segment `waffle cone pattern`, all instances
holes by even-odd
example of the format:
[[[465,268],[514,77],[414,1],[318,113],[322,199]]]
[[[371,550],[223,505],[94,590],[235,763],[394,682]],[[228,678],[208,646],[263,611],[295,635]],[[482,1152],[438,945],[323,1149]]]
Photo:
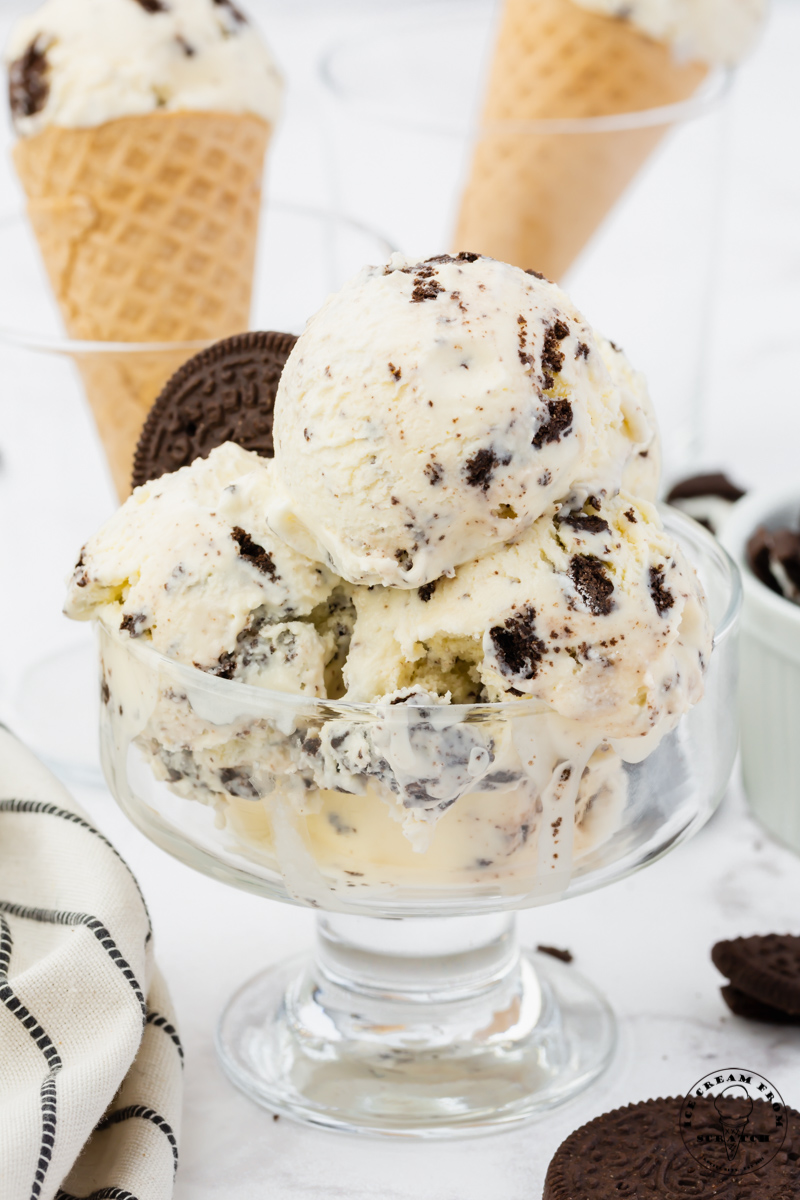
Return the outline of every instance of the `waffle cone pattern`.
[[[594,117],[633,112],[671,104],[690,98],[708,72],[705,64],[676,64],[670,48],[645,36],[624,20],[587,12],[569,0],[506,0],[470,175],[463,195],[454,248],[480,253],[539,271],[555,281],[562,277],[666,131],[666,125],[606,132],[539,133],[503,128],[497,123]]]
[[[189,112],[132,116],[87,129],[50,128],[16,144],[13,158],[28,199],[28,214],[69,335],[82,340],[132,342],[213,341],[248,329],[257,240],[264,159],[272,130],[267,121],[248,115]],[[78,364],[120,498],[129,494],[133,454],[146,415],[164,383],[192,351],[78,355]]]

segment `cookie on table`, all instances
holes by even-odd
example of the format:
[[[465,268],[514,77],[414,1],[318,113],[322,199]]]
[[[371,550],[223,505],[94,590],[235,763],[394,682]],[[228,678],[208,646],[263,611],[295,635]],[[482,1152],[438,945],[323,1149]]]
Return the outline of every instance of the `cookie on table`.
[[[684,1119],[686,1099],[671,1097],[640,1102],[606,1113],[574,1131],[559,1147],[549,1165],[542,1200],[787,1200],[800,1195],[800,1120],[797,1113],[786,1109],[787,1128],[778,1152],[762,1167],[748,1169],[748,1159],[732,1169],[718,1109],[711,1097],[694,1100],[692,1116],[693,1155],[680,1130]],[[763,1101],[738,1101],[743,1113],[732,1124],[743,1125],[746,1119],[754,1133],[774,1128],[775,1120],[771,1105]],[[753,1156],[764,1143],[758,1141],[743,1145],[741,1154]]]
[[[168,382],[151,409],[141,433],[135,456],[132,483],[134,488],[207,456],[214,449],[228,440],[265,457],[272,457],[274,453],[272,429],[275,398],[283,368],[297,339],[293,334],[274,332],[251,332],[223,340],[189,360]]]
[[[741,991],[729,983],[720,989],[722,997],[727,1006],[734,1015],[747,1019],[776,1024],[800,1024],[800,1016],[792,1015],[770,1005],[765,1004]]]
[[[800,1017],[800,936],[770,934],[720,941],[712,948],[711,957],[714,964],[736,990],[762,1005],[778,1010],[790,1017]]]

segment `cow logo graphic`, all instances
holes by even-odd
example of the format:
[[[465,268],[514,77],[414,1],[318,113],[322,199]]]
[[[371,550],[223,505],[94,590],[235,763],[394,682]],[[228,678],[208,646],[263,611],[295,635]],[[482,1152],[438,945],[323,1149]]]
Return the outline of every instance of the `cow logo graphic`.
[[[777,1088],[757,1072],[740,1068],[727,1068],[706,1075],[696,1083],[684,1099],[680,1117],[680,1132],[688,1152],[706,1169],[727,1176],[739,1176],[762,1168],[778,1154],[787,1133],[787,1112]]]

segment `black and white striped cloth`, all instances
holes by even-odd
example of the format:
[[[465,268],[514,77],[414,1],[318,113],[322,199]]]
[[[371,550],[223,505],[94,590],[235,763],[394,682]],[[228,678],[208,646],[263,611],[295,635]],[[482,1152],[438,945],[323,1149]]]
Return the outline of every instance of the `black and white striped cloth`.
[[[95,829],[65,789],[21,743],[0,726],[0,1199],[7,1200],[169,1200],[177,1167],[183,1056],[168,993],[154,961],[150,916],[135,878],[110,842]]]

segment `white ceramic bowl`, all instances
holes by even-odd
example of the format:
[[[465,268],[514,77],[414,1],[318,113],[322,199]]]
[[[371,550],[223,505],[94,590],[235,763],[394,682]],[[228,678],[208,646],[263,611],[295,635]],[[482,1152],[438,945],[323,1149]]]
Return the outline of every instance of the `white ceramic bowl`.
[[[751,534],[760,526],[797,528],[800,523],[800,486],[778,491],[760,492],[744,498],[733,509],[721,539],[741,569],[745,588],[740,641],[740,694],[742,766],[745,791],[753,814],[773,835],[800,853],[800,607],[776,594],[756,578],[746,562],[746,546]]]

